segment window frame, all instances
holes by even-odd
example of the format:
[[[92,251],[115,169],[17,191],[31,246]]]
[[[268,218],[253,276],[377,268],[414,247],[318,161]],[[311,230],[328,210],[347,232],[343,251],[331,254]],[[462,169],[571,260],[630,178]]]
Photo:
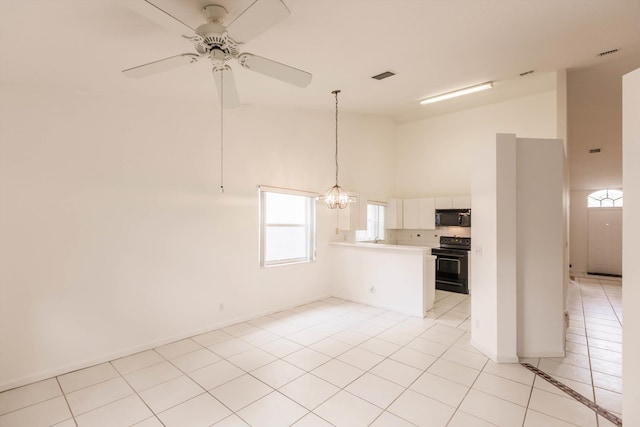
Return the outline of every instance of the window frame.
[[[622,189],[613,189],[609,188],[594,191],[587,195],[587,209],[613,208],[623,208],[623,193]],[[611,205],[607,205],[603,204],[607,200],[611,201]],[[597,197],[603,194],[605,197]],[[611,191],[613,194],[609,194]],[[594,204],[598,202],[598,205]]]
[[[258,186],[259,224],[259,266],[266,268],[312,262],[316,259],[316,193],[306,191],[260,185]],[[305,236],[305,256],[301,257],[272,260],[266,260],[267,236],[267,230],[270,228],[293,228],[303,229]],[[280,194],[308,198],[305,201],[305,224],[290,224],[278,223],[270,224],[265,222],[267,205],[267,193]]]

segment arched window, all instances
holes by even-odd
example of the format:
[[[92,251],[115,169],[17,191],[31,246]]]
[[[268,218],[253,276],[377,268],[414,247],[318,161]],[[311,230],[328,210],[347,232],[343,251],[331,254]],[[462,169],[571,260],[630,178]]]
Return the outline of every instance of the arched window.
[[[622,190],[608,189],[596,191],[588,195],[588,208],[609,207],[623,207],[623,194]]]

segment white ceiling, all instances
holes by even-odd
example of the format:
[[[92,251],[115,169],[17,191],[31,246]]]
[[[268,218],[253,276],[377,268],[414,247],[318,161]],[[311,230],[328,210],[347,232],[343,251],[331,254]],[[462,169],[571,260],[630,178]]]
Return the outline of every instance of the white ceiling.
[[[300,89],[233,65],[240,99],[243,104],[292,106],[306,108],[333,109],[333,89],[341,89],[340,104],[343,110],[392,116],[396,121],[407,121],[550,89],[554,85],[553,70],[588,67],[611,59],[597,56],[598,52],[616,48],[621,51],[609,57],[640,56],[640,0],[284,0],[292,15],[241,47],[243,51],[253,53],[311,72],[314,80],[307,88]],[[217,98],[209,64],[204,61],[139,80],[128,79],[119,72],[123,69],[182,53],[195,52],[190,42],[147,20],[115,0],[0,0],[0,83],[70,90],[127,93],[136,92],[161,96]],[[194,27],[204,23],[198,11],[205,5],[216,2],[229,10],[229,23],[254,0],[151,0],[158,6]],[[420,98],[487,81],[497,82],[493,90],[427,106],[416,104]],[[369,77],[388,69],[398,74],[386,80],[376,81]],[[536,73],[523,77],[518,74],[533,69]]]

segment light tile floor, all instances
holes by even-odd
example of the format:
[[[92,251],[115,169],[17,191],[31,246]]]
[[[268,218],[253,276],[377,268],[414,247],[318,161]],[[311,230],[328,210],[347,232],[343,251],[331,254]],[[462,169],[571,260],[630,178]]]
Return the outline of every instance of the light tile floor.
[[[331,426],[519,426],[609,426],[608,422],[518,364],[494,364],[470,345],[470,300],[468,296],[437,291],[435,307],[422,319],[335,298],[330,298],[186,339],[106,363],[0,393],[0,427],[45,426],[141,426]],[[603,405],[620,412],[620,285],[606,280],[577,279],[570,287],[570,351],[564,359],[528,360]]]
[[[622,407],[622,292],[621,279],[596,276],[576,277],[570,282],[567,298],[567,308],[569,315],[569,327],[567,331],[567,352],[564,358],[535,359],[532,364],[538,363],[537,367],[606,409],[621,417]],[[612,425],[606,420],[600,418],[600,426]],[[543,380],[537,378],[533,388],[538,388],[538,382]],[[548,391],[563,394],[562,391],[549,389]]]

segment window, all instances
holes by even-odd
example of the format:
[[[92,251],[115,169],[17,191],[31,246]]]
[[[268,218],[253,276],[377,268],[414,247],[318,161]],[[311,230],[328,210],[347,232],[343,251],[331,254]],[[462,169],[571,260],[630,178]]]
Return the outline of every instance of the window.
[[[290,190],[284,190],[266,187],[261,187],[259,191],[260,217],[260,266],[270,266],[313,261],[315,257],[315,194]]]
[[[385,206],[381,204],[367,204],[367,230],[360,230],[356,231],[356,241],[371,241],[384,240],[385,236],[384,235],[385,230],[384,225],[385,221],[384,220]]]
[[[589,194],[587,199],[589,208],[610,207],[623,207],[623,192],[620,190],[605,189],[607,190],[599,190]]]

